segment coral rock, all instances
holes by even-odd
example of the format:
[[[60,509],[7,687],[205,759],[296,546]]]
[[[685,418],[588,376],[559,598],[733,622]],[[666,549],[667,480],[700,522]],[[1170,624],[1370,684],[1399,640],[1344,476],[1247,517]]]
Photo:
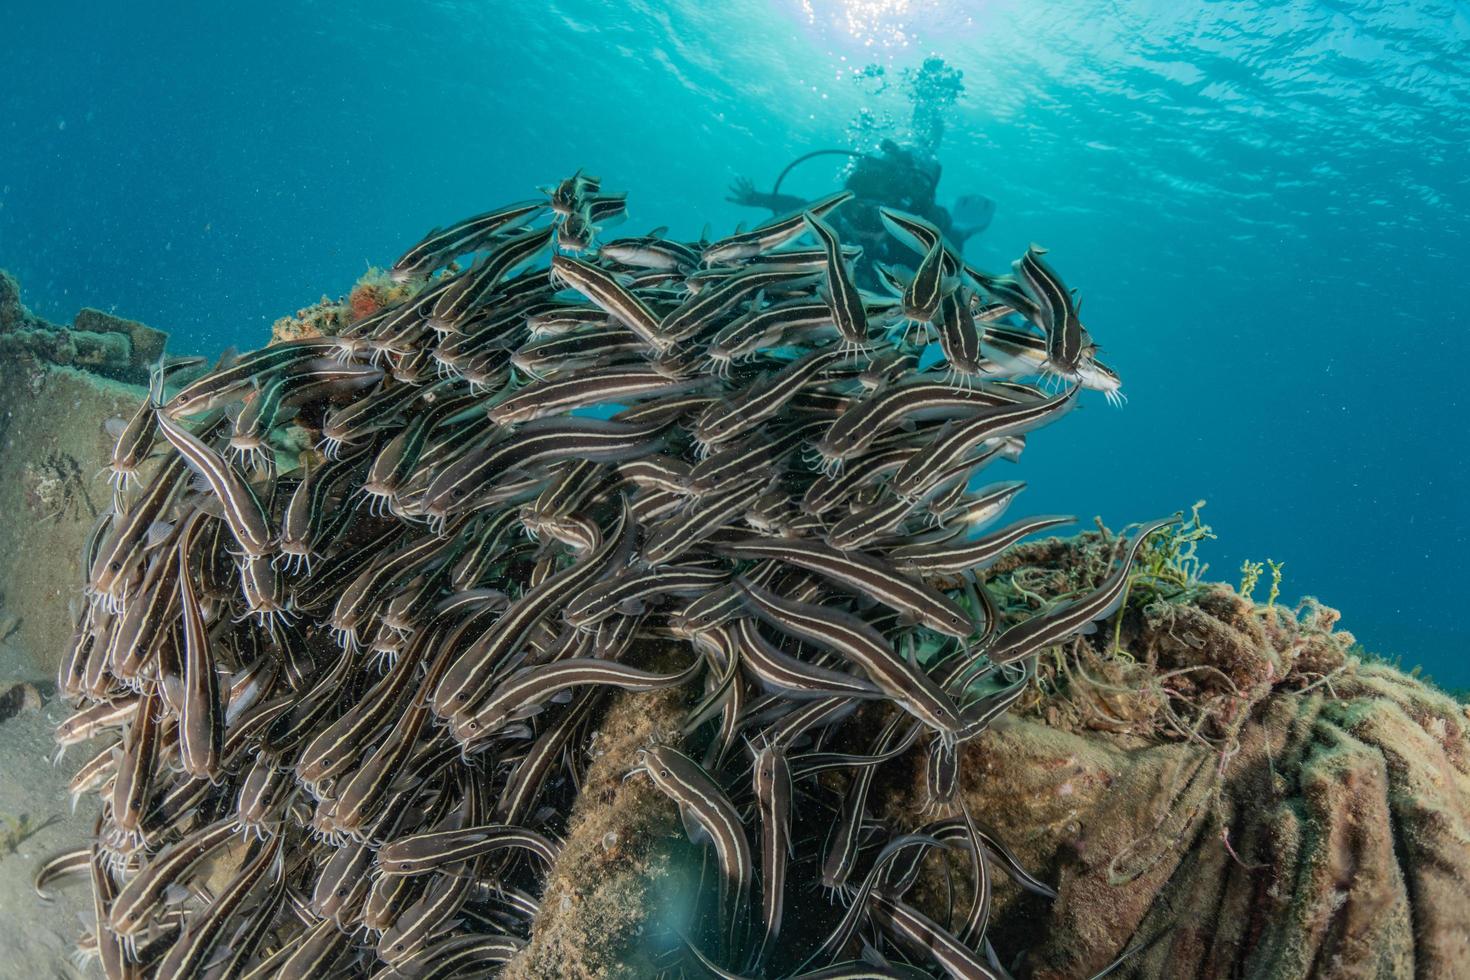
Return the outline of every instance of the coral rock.
[[[677,818],[673,803],[644,779],[623,779],[635,763],[635,752],[679,726],[684,708],[678,692],[660,692],[654,695],[618,696],[592,739],[594,758],[573,811],[564,847],[549,875],[531,941],[501,975],[509,980],[536,980],[556,978],[634,978],[654,975],[653,951],[644,940],[650,909],[674,907],[674,895],[687,894],[696,883],[699,859],[688,860],[688,845],[676,834]]]
[[[1365,663],[1349,651],[1351,635],[1333,631],[1338,613],[1308,599],[1297,611],[1256,605],[1223,586],[1204,586],[1186,596],[1127,610],[1120,655],[1107,657],[1111,633],[1064,648],[1032,702],[965,747],[962,758],[966,804],[979,822],[992,826],[1039,878],[1059,884],[1060,899],[1050,904],[999,881],[993,940],[1006,961],[1025,951],[1021,974],[1051,980],[1092,976],[1130,947],[1146,943],[1114,975],[1124,977],[1470,977],[1470,906],[1462,898],[1470,870],[1470,726],[1465,706],[1388,666]],[[1023,548],[1071,581],[1097,536],[1042,543]],[[922,769],[890,793],[891,810],[924,805]],[[943,914],[944,884],[938,873],[923,886],[932,910]]]
[[[348,296],[346,304],[352,321],[360,320],[407,298],[413,291],[409,285],[396,282],[383,270],[372,267],[353,287]]]
[[[295,315],[280,318],[273,323],[270,343],[274,344],[292,340],[334,335],[342,325],[348,322],[342,303],[324,296],[315,304],[297,311]]]
[[[19,284],[15,277],[5,270],[0,269],[0,332],[10,331],[25,325],[30,316],[29,312],[21,302]]]
[[[383,270],[372,268],[358,280],[345,299],[332,300],[324,295],[315,305],[298,310],[294,316],[283,317],[273,322],[270,342],[274,344],[290,340],[335,335],[344,327],[401,301],[413,293],[415,287],[394,282]]]
[[[21,303],[19,285],[13,276],[0,269],[0,359],[11,363],[73,366],[123,382],[146,385],[151,367],[162,355],[169,337],[166,333],[141,323],[89,308],[79,311],[71,328],[55,325],[34,314]]]
[[[131,351],[130,365],[135,372],[140,371],[146,376],[147,370],[163,355],[168,339],[167,333],[137,321],[120,317],[93,308],[84,308],[75,316],[74,329],[104,334],[124,335],[128,339]]]
[[[43,698],[40,690],[35,684],[22,682],[12,684],[0,691],[0,722],[7,720],[24,711],[39,710],[43,704]]]

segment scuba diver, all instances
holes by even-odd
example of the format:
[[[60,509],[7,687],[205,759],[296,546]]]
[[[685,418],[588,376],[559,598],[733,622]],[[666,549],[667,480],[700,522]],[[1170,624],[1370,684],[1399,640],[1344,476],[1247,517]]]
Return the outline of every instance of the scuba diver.
[[[854,199],[833,212],[829,219],[844,242],[862,246],[863,254],[854,268],[860,285],[871,289],[879,282],[873,263],[913,265],[912,252],[886,232],[878,211],[880,206],[893,207],[925,219],[938,227],[955,250],[961,250],[966,239],[985,230],[994,215],[995,202],[982,194],[959,196],[948,209],[935,200],[942,168],[934,155],[943,132],[943,110],[953,103],[963,89],[959,72],[933,57],[907,79],[913,110],[911,129],[916,135],[914,147],[905,147],[890,139],[882,139],[875,154],[843,149],[816,150],[797,157],[782,171],[770,192],[759,191],[750,179],[739,176],[731,186],[728,201],[741,206],[764,208],[778,215],[800,209],[807,201],[802,197],[780,193],[780,186],[791,170],[805,161],[819,156],[844,155],[851,158],[843,188],[854,193]]]
[[[864,249],[855,269],[860,284],[871,287],[878,282],[873,263],[912,265],[912,252],[886,232],[879,214],[879,206],[890,206],[925,219],[936,225],[955,249],[962,249],[965,240],[985,230],[994,215],[995,203],[979,193],[962,196],[948,209],[936,203],[936,192],[941,166],[885,138],[877,155],[841,150],[821,150],[798,157],[782,174],[815,155],[850,154],[855,159],[843,186],[854,193],[854,199],[829,217],[844,242],[860,245]],[[728,200],[737,205],[764,208],[778,214],[796,211],[808,202],[802,197],[779,193],[780,178],[772,192],[759,192],[748,178],[740,177],[732,184]]]

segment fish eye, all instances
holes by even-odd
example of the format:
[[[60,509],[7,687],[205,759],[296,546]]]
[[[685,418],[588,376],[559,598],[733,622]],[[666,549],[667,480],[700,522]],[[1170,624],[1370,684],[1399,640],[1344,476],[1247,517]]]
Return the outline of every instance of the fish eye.
[[[119,572],[122,566],[120,561],[111,561],[108,566],[109,570],[113,572]]]
[[[459,487],[456,487],[451,490],[451,496],[456,499],[462,498],[465,492],[463,488]]]
[[[478,730],[479,726],[478,722],[473,720],[468,723],[467,727],[473,731]]]
[[[332,761],[333,760],[329,757],[322,759],[322,765],[327,766],[331,765]]]
[[[663,777],[668,778],[672,775],[669,770],[665,768],[660,769],[660,775]]]
[[[460,692],[455,695],[455,699],[462,702],[467,700],[468,696],[466,692]]]
[[[338,889],[336,893],[337,897],[341,898],[346,895],[348,890],[344,887]]]

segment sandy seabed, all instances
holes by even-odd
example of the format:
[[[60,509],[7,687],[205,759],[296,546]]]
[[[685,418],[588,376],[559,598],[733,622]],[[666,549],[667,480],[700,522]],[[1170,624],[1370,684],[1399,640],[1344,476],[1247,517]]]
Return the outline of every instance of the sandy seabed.
[[[72,749],[58,767],[50,763],[55,751],[52,731],[71,711],[65,703],[51,696],[53,683],[35,676],[29,665],[33,659],[12,644],[0,646],[0,826],[0,956],[0,978],[44,980],[55,977],[92,976],[96,969],[78,968],[71,958],[82,929],[91,927],[92,913],[89,884],[80,876],[59,882],[49,890],[50,901],[43,901],[32,888],[33,874],[42,861],[58,853],[79,847],[89,838],[95,819],[96,797],[87,797],[73,814],[67,788],[71,769],[81,761],[83,749]],[[17,841],[10,838],[17,820],[38,829]],[[30,685],[21,694],[5,696],[16,684]]]

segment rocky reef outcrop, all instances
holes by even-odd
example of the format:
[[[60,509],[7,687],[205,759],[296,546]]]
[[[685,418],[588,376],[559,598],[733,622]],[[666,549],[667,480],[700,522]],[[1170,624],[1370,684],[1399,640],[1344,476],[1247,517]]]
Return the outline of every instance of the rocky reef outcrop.
[[[1254,602],[1227,585],[1193,583],[1173,594],[1145,588],[1130,601],[1116,635],[1107,630],[1058,650],[1030,699],[965,750],[967,801],[977,819],[1000,829],[1030,870],[1059,887],[1059,899],[1049,904],[1002,883],[998,886],[995,942],[1020,959],[1021,975],[1055,979],[1090,976],[1131,946],[1146,944],[1117,974],[1138,977],[1454,977],[1470,975],[1470,906],[1461,897],[1470,872],[1470,720],[1466,705],[1356,648],[1351,634],[1337,629],[1338,612],[1309,599],[1296,608]],[[998,586],[1065,590],[1087,579],[1104,551],[1099,534],[1022,546],[991,573]],[[889,807],[915,807],[922,773],[911,786],[892,786]]]
[[[53,676],[60,650],[71,633],[68,605],[80,601],[81,585],[76,568],[84,539],[110,504],[110,489],[99,473],[107,462],[114,438],[107,431],[107,419],[129,417],[144,396],[149,367],[161,355],[167,335],[146,325],[93,310],[81,310],[73,327],[58,327],[33,314],[22,304],[16,279],[0,270],[0,515],[0,635],[28,664],[13,664],[7,674],[19,678]]]
[[[149,370],[162,354],[168,337],[166,333],[139,322],[91,308],[81,309],[70,326],[50,323],[23,306],[17,279],[0,269],[0,363],[12,365],[51,365],[77,368],[115,380],[138,385],[146,384]]]
[[[1129,950],[1118,977],[1458,977],[1470,975],[1470,906],[1461,897],[1470,873],[1470,714],[1466,705],[1358,649],[1335,611],[1310,599],[1295,608],[1256,602],[1227,585],[1193,582],[1175,591],[1135,587],[1119,623],[1055,651],[1027,698],[962,754],[964,800],[977,822],[994,829],[1030,872],[1060,891],[1050,902],[996,875],[991,939],[1015,976],[1051,980],[1090,977]],[[580,976],[643,977],[650,952],[678,945],[661,927],[684,896],[691,859],[668,801],[634,782],[621,787],[610,775],[587,783],[531,945],[517,961],[516,977],[553,977],[555,962],[577,962]],[[1110,545],[1095,532],[1018,547],[988,574],[997,593],[1040,604],[1094,581]],[[651,711],[644,695],[622,698],[592,745],[610,760],[626,759],[653,731],[677,724],[668,706]],[[886,768],[874,790],[883,816],[913,824],[944,815],[929,808],[921,759],[917,766]],[[947,870],[933,858],[914,896],[930,915],[944,922],[952,884],[957,916],[972,886],[958,857]]]
[[[298,309],[294,315],[280,317],[272,323],[271,343],[321,336],[332,336],[349,324],[362,319],[401,301],[411,294],[413,288],[408,284],[396,282],[383,270],[371,267],[355,284],[347,296],[334,300],[324,295],[317,303]]]

